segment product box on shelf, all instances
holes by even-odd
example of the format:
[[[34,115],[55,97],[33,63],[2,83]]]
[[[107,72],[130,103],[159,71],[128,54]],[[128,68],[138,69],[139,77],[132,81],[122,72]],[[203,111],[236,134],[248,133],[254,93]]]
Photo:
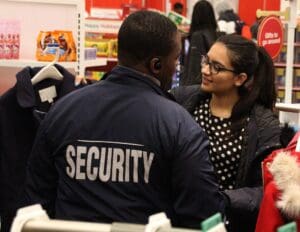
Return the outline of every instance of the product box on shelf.
[[[281,63],[285,63],[286,61],[287,46],[285,44],[282,48],[278,57],[278,62]]]
[[[282,88],[281,88],[277,90],[277,102],[284,102],[285,94],[285,90]]]
[[[111,57],[116,58],[117,56],[117,37],[118,31],[121,25],[122,21],[118,20],[114,20],[94,19],[89,19],[89,17],[86,21],[85,28],[86,32],[85,37],[85,47],[95,47],[97,50],[97,57]]]
[[[168,14],[168,18],[176,24],[179,30],[185,33],[187,33],[189,32],[190,24],[191,23],[189,19],[173,11],[170,11]]]
[[[104,71],[88,70],[85,73],[86,80],[87,79],[93,80],[97,81],[100,81],[104,75],[105,73]]]
[[[85,43],[85,47],[88,48],[96,48],[97,52],[96,53],[98,57],[117,57],[117,35],[113,34],[89,33],[91,32],[87,33],[86,34]]]
[[[294,87],[300,87],[300,68],[294,68],[293,83]]]
[[[59,61],[76,61],[76,48],[73,36],[71,31],[56,30],[54,31],[40,31],[37,38],[37,45],[36,56],[37,60],[42,61],[51,61],[55,60],[56,56],[59,55]]]
[[[9,20],[1,19],[0,22],[0,59],[17,59],[19,58],[20,44],[20,21],[16,20]]]
[[[295,64],[299,64],[300,62],[300,43],[296,44],[295,43],[294,50],[294,62]]]
[[[294,89],[292,95],[292,103],[300,103],[300,89]]]
[[[278,86],[284,86],[285,82],[285,68],[283,67],[275,67],[275,77],[276,75],[275,84]]]
[[[95,60],[97,57],[97,48],[91,47],[86,47],[84,51],[85,53],[85,60]]]
[[[298,24],[295,31],[295,43],[300,43],[300,25]]]

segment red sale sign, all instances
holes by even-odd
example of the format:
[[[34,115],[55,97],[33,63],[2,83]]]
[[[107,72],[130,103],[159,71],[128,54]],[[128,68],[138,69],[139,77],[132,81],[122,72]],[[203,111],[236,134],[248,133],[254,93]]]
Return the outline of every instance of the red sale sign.
[[[261,22],[258,30],[257,41],[259,46],[263,46],[267,51],[269,54],[273,59],[277,57],[281,50],[283,43],[283,29],[282,24],[279,18],[275,16],[268,16]]]

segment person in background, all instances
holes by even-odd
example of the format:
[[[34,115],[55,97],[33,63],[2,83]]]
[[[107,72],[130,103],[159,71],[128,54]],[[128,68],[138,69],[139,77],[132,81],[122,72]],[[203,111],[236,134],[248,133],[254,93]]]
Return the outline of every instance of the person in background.
[[[183,75],[180,81],[180,85],[191,85],[200,83],[199,73],[201,72],[201,69],[199,61],[202,55],[206,54],[210,47],[217,38],[217,23],[215,17],[214,10],[210,2],[203,0],[199,0],[194,6],[192,16],[191,24],[189,33],[185,42],[184,50],[186,54],[183,61],[184,65],[183,70]]]
[[[229,224],[227,225],[229,232],[253,232],[262,196],[262,176],[261,161],[275,149],[281,147],[280,138],[281,131],[278,118],[272,111],[276,100],[276,95],[274,77],[274,66],[271,58],[262,47],[257,47],[254,42],[239,35],[222,35],[211,48],[207,54],[202,56],[201,62],[202,80],[201,85],[189,86],[184,86],[171,90],[177,101],[185,107],[208,135],[210,143],[210,158],[214,166],[220,188],[225,194],[230,202],[226,211]]]
[[[174,11],[179,14],[182,15],[183,13],[183,4],[179,2],[175,2],[177,3],[174,3],[173,7],[173,11]]]
[[[257,20],[252,24],[250,28],[251,32],[252,38],[256,43],[257,41],[257,37],[259,26],[262,21],[264,18],[265,17],[260,17],[255,19]]]
[[[28,165],[26,193],[27,204],[41,203],[51,217],[71,220],[94,221],[110,223],[114,221],[146,224],[150,215],[164,210],[174,226],[191,227],[199,228],[199,222],[217,212],[224,213],[225,199],[219,189],[208,152],[208,140],[204,132],[183,107],[176,103],[165,90],[169,90],[181,48],[180,35],[175,24],[166,17],[158,13],[149,11],[138,11],[128,16],[121,25],[118,35],[118,58],[119,64],[108,73],[101,82],[81,89],[59,101],[51,110],[40,127]]]
[[[220,31],[225,33],[226,34],[233,34],[233,33],[241,35],[242,33],[242,29],[245,24],[240,18],[234,11],[230,5],[226,0],[222,0],[217,4],[215,9],[217,14],[218,14],[218,19],[217,23]]]

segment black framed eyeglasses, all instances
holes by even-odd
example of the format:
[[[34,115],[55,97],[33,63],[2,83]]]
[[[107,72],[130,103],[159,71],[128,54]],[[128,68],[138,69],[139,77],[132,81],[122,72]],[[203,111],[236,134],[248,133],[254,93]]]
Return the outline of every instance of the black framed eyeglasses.
[[[209,57],[206,55],[202,55],[201,58],[201,66],[202,68],[207,65],[209,66],[209,70],[211,74],[218,74],[220,72],[224,72],[226,71],[231,72],[236,74],[238,73],[234,70],[223,67],[220,63],[212,61],[209,61]]]

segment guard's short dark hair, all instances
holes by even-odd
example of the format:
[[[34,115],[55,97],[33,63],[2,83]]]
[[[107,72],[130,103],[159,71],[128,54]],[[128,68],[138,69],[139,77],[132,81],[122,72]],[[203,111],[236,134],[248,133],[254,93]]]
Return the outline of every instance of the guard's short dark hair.
[[[169,55],[173,48],[175,43],[173,34],[177,32],[177,28],[175,24],[165,16],[155,12],[149,11],[137,11],[128,16],[124,21],[120,28],[118,35],[118,57],[120,64],[124,64],[131,65],[137,64],[147,60],[152,57],[157,56],[165,56]]]

